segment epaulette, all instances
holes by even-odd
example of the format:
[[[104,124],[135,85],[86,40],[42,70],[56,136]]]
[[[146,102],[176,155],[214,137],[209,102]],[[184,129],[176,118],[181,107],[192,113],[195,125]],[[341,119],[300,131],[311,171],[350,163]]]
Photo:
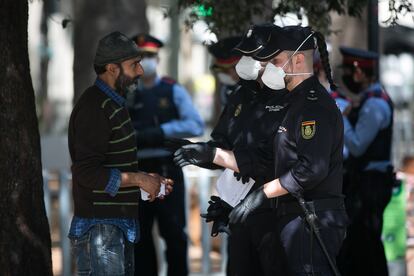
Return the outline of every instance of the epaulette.
[[[174,79],[170,77],[165,76],[161,78],[161,82],[162,81],[168,84],[173,85],[177,83],[178,82]]]
[[[309,90],[307,94],[307,100],[312,101],[317,101],[318,99],[317,94],[316,96],[316,91],[314,90]]]

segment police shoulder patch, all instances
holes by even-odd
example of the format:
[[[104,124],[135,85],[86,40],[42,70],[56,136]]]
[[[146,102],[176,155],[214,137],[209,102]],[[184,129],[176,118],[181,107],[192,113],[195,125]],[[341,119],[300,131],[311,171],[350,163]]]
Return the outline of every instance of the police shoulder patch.
[[[310,139],[315,135],[316,129],[316,121],[312,120],[314,121],[305,121],[301,123],[301,130],[302,138],[306,139]]]

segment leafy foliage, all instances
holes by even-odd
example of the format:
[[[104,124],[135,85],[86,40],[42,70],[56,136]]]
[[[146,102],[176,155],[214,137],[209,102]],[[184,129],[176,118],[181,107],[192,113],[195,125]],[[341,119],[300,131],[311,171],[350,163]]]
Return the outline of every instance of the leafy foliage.
[[[392,25],[397,25],[397,22],[400,14],[404,15],[408,13],[413,13],[414,11],[414,6],[412,0],[402,0],[398,1],[394,0],[389,0],[389,10],[391,14],[390,16],[384,23]],[[413,16],[413,21],[414,19],[414,14]]]
[[[272,21],[275,15],[284,15],[290,12],[297,14],[299,19],[302,15],[306,15],[311,26],[323,33],[327,34],[331,31],[330,26],[331,23],[330,12],[335,12],[341,15],[360,16],[365,6],[367,6],[369,0],[278,0],[271,1],[261,0],[253,1],[249,0],[178,0],[178,6],[181,11],[188,9],[190,10],[186,19],[186,23],[187,27],[191,27],[197,20],[204,20],[207,24],[211,31],[219,35],[224,32],[231,34],[240,33],[245,31],[247,26],[253,23],[267,22]],[[391,13],[391,17],[387,21],[391,24],[396,24],[399,14],[406,12],[413,12],[413,5],[410,0],[389,0],[389,5]]]
[[[179,0],[178,3],[179,9],[182,10],[189,8],[190,10],[185,22],[188,27],[191,27],[194,22],[201,19],[205,21],[210,29],[214,33],[219,34],[224,31],[229,32],[232,34],[244,32],[247,25],[251,24],[253,18],[262,14],[265,9],[272,9],[272,6],[266,6],[266,2],[263,0],[250,1],[252,0],[240,0],[236,1],[232,0]],[[267,21],[272,18],[263,18],[263,21]]]

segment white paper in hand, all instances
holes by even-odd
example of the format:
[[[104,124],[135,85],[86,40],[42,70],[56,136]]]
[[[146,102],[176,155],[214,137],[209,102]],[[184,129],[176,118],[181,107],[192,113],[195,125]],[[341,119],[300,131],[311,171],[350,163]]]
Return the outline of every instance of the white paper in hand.
[[[241,200],[245,198],[245,197],[252,187],[255,181],[251,178],[249,178],[249,182],[243,184],[242,181],[238,181],[234,176],[234,171],[229,169],[225,169],[217,180],[216,188],[221,199],[225,201],[233,207],[237,205]]]
[[[141,199],[145,201],[149,200],[149,193],[145,191],[142,189],[140,189],[141,193]],[[160,187],[160,191],[158,195],[157,196],[157,197],[164,196],[165,196],[165,184],[163,183],[161,183]]]

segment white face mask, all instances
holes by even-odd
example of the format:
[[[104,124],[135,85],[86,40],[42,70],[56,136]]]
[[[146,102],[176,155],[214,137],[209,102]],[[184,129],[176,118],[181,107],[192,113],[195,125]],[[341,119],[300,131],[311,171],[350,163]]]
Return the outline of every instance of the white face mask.
[[[219,82],[225,85],[232,86],[236,84],[237,82],[229,75],[222,72],[219,72],[217,75]]]
[[[144,71],[144,76],[151,76],[155,74],[156,73],[157,63],[157,58],[155,57],[151,58],[143,58],[140,63]]]
[[[258,76],[259,72],[261,68],[260,62],[248,56],[243,56],[239,61],[235,67],[236,71],[240,78],[241,78],[245,80],[256,80]]]
[[[269,62],[267,64],[264,71],[262,76],[261,79],[266,86],[274,90],[277,90],[284,89],[286,85],[284,80],[285,76],[290,75],[290,76],[305,75],[309,75],[313,74],[312,72],[296,73],[286,73],[283,69],[302,46],[313,34],[314,33],[312,33],[305,39],[288,59],[283,65],[282,67],[278,67]]]

